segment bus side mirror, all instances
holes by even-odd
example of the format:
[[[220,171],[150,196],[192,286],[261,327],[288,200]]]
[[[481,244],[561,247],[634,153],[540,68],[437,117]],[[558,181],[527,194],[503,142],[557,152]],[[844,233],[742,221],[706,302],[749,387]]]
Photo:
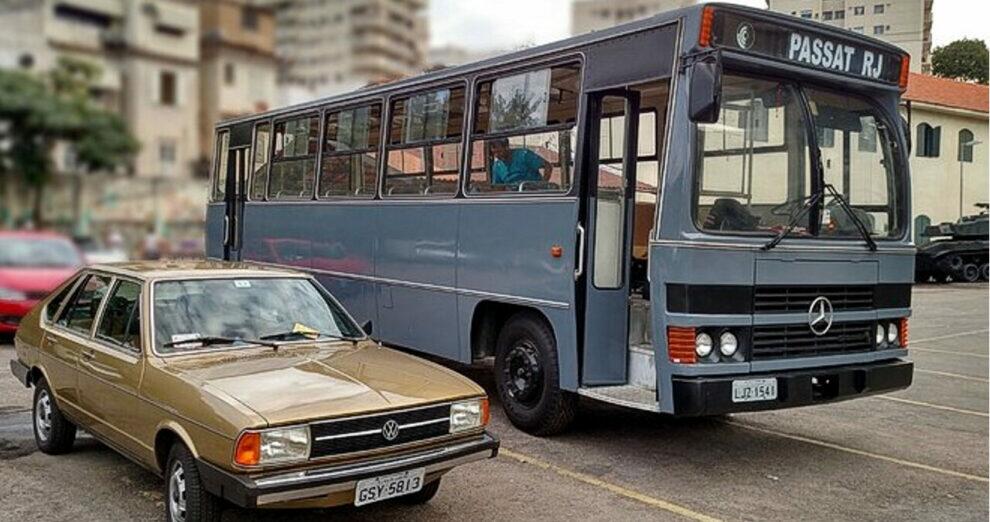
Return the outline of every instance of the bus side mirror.
[[[720,54],[711,54],[696,61],[691,67],[690,72],[689,95],[689,116],[692,121],[698,123],[715,123],[719,119],[722,91],[721,85],[722,81],[722,71]]]
[[[904,135],[907,146],[907,154],[910,155],[912,151],[912,139],[910,125],[905,117],[901,115],[901,121]]]
[[[366,335],[371,336],[373,332],[373,325],[372,321],[369,320],[362,324],[361,328]]]

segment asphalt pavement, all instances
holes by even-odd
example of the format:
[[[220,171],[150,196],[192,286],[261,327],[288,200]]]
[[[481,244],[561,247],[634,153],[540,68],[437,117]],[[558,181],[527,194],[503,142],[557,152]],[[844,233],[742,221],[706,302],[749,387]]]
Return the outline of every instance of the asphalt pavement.
[[[916,365],[915,382],[909,389],[892,394],[824,406],[696,420],[681,420],[584,401],[576,427],[565,435],[547,439],[534,438],[514,429],[495,406],[491,429],[503,439],[500,457],[460,467],[445,477],[439,495],[428,505],[411,507],[392,503],[314,511],[227,511],[223,520],[582,520],[935,520],[988,520],[988,287],[981,285],[920,286],[914,290],[909,352]],[[0,345],[0,520],[162,520],[162,481],[87,436],[80,437],[72,454],[52,458],[35,451],[30,428],[30,390],[20,388],[6,370],[14,350]],[[495,393],[488,373],[475,369],[461,370]]]

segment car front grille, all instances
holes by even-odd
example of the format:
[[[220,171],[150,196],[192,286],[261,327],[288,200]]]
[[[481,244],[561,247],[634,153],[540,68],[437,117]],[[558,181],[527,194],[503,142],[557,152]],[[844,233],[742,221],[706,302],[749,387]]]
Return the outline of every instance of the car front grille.
[[[404,444],[446,435],[449,431],[450,404],[406,410],[314,423],[310,425],[312,443],[310,458],[316,458],[377,449]],[[399,427],[397,434],[393,440],[386,439],[384,427],[390,421],[394,421]]]
[[[873,334],[875,327],[873,322],[846,322],[844,323],[834,323],[827,333],[821,336],[815,335],[807,324],[771,325],[755,326],[752,331],[752,361],[761,360],[847,353],[864,352],[873,350]]]
[[[754,290],[754,312],[759,313],[774,313],[807,312],[812,302],[819,297],[826,297],[831,303],[834,311],[866,310],[874,307],[874,297],[875,287],[870,285],[842,285],[840,286],[757,286]]]

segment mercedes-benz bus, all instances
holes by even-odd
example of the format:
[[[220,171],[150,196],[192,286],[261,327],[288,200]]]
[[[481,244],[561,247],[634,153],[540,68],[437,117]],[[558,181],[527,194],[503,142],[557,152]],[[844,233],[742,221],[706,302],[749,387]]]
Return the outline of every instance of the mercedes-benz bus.
[[[914,254],[910,233],[909,138],[897,108],[908,77],[909,57],[897,47],[845,30],[775,13],[730,5],[699,5],[511,54],[218,124],[211,199],[207,211],[207,257],[300,269],[316,276],[381,343],[460,363],[491,362],[500,403],[515,426],[534,434],[560,433],[574,417],[579,396],[677,416],[702,416],[820,404],[906,388],[914,375],[907,350]]]

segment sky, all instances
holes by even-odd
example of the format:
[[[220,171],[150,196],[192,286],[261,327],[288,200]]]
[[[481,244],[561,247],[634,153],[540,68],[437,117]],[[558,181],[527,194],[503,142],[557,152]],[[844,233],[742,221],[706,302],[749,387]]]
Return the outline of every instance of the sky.
[[[559,40],[569,36],[571,0],[430,0],[431,46],[455,45],[474,50],[511,50]],[[975,37],[990,41],[990,3],[986,0],[933,0],[933,42],[935,46],[943,45],[961,37]],[[732,3],[761,7],[766,7],[765,0],[726,0]],[[922,0],[887,0],[901,2]]]

